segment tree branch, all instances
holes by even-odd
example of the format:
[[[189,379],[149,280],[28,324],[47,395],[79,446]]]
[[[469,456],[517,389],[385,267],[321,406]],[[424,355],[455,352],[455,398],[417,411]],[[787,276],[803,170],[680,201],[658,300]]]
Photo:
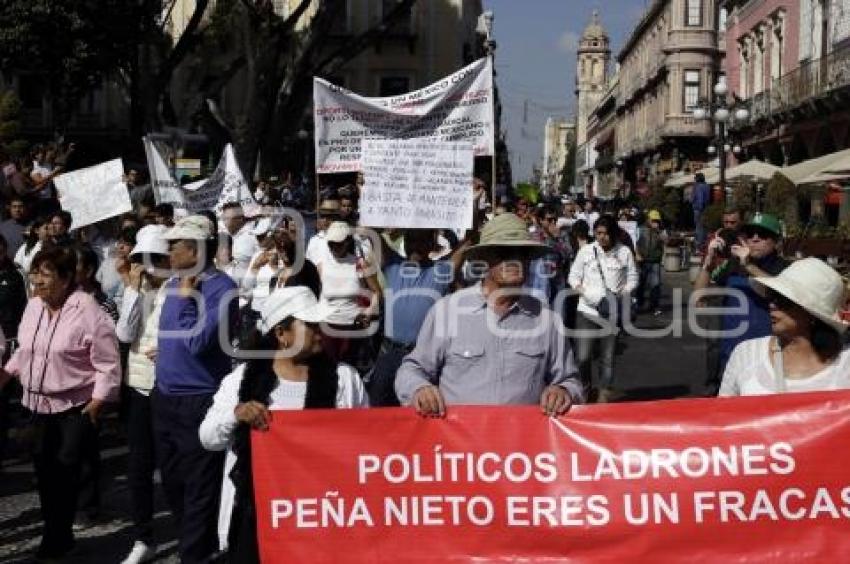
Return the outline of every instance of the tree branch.
[[[287,33],[294,29],[298,21],[310,6],[312,0],[302,0],[298,7],[289,16],[284,23],[281,32],[283,33]]]
[[[386,33],[387,29],[406,15],[410,15],[412,7],[418,0],[399,0],[396,6],[377,24],[363,33],[346,42],[317,65],[315,69],[316,74],[323,71],[331,73],[372,45]]]
[[[177,0],[170,0],[169,5],[165,14],[162,20],[162,24],[159,29],[160,33],[165,33],[165,29],[174,9],[176,5]]]
[[[168,83],[174,70],[197,42],[200,36],[196,33],[210,0],[196,0],[196,4],[195,9],[185,29],[160,70],[157,76],[157,84],[161,87]]]

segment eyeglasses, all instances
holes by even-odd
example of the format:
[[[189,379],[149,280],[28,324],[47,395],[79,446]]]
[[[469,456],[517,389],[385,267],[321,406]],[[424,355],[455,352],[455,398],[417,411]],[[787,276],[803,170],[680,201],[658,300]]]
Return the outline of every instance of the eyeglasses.
[[[768,290],[765,296],[766,301],[770,304],[773,304],[778,309],[785,311],[796,307],[796,303],[787,297],[780,293],[772,290]]]
[[[770,239],[775,239],[776,235],[770,231],[762,228],[756,227],[747,227],[742,230],[744,236],[748,239],[753,239],[757,237],[761,240]]]
[[[544,217],[543,220],[545,222],[553,222],[557,220],[557,218],[553,217]]]

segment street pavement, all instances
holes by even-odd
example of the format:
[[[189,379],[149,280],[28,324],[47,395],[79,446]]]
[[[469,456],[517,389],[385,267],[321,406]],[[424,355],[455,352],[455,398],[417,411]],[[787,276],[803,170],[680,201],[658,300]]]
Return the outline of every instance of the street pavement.
[[[621,401],[656,400],[700,395],[704,384],[705,348],[703,340],[693,335],[687,325],[687,297],[690,286],[686,273],[666,273],[661,316],[643,314],[635,321],[639,329],[657,329],[669,326],[676,310],[682,313],[683,322],[683,336],[652,339],[629,336],[620,339],[615,366],[615,385],[623,394]],[[67,563],[120,562],[129,550],[133,542],[129,517],[129,493],[126,474],[127,451],[118,419],[114,416],[104,423],[103,446],[102,515],[96,525],[77,534],[78,544]],[[31,561],[39,541],[40,519],[33,470],[20,445],[13,440],[11,454],[0,468],[0,562],[21,563]],[[177,562],[175,531],[159,488],[157,492],[155,529],[159,544],[156,562]],[[683,305],[674,307],[670,296],[677,287],[682,293]],[[21,439],[20,429],[16,429],[15,437]]]

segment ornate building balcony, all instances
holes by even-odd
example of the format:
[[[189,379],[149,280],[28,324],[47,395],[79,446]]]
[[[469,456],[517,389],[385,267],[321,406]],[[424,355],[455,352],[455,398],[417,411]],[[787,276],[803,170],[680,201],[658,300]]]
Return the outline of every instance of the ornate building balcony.
[[[675,116],[668,115],[665,119],[659,135],[663,138],[692,137],[702,137],[709,138],[713,136],[712,123],[708,120],[698,120],[693,115]]]
[[[754,96],[748,100],[754,122],[780,117],[784,113],[792,112],[808,103],[824,99],[836,92],[850,86],[850,44],[834,51],[824,58],[802,62],[798,68],[791,71],[779,79],[775,80],[769,89]]]

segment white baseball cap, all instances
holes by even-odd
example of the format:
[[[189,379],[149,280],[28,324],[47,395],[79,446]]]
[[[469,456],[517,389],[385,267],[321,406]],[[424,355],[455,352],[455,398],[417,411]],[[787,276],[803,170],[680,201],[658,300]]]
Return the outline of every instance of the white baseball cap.
[[[329,227],[326,234],[326,239],[328,242],[339,243],[352,236],[353,231],[347,223],[337,221],[339,222],[333,222]]]
[[[147,225],[138,231],[136,237],[136,243],[129,255],[132,256],[142,254],[150,254],[169,255],[168,243],[164,236],[168,228],[162,225]]]
[[[211,238],[215,236],[215,232],[213,224],[207,217],[200,215],[191,215],[177,221],[174,226],[163,233],[162,238],[166,240],[180,240],[184,239],[193,240],[203,240]]]
[[[278,288],[271,292],[264,302],[260,312],[260,318],[258,322],[258,329],[264,334],[270,332],[274,327],[287,318],[292,317],[310,323],[320,323],[326,320],[332,311],[330,307],[325,304],[319,303],[312,291],[305,286],[295,286],[291,287]]]

